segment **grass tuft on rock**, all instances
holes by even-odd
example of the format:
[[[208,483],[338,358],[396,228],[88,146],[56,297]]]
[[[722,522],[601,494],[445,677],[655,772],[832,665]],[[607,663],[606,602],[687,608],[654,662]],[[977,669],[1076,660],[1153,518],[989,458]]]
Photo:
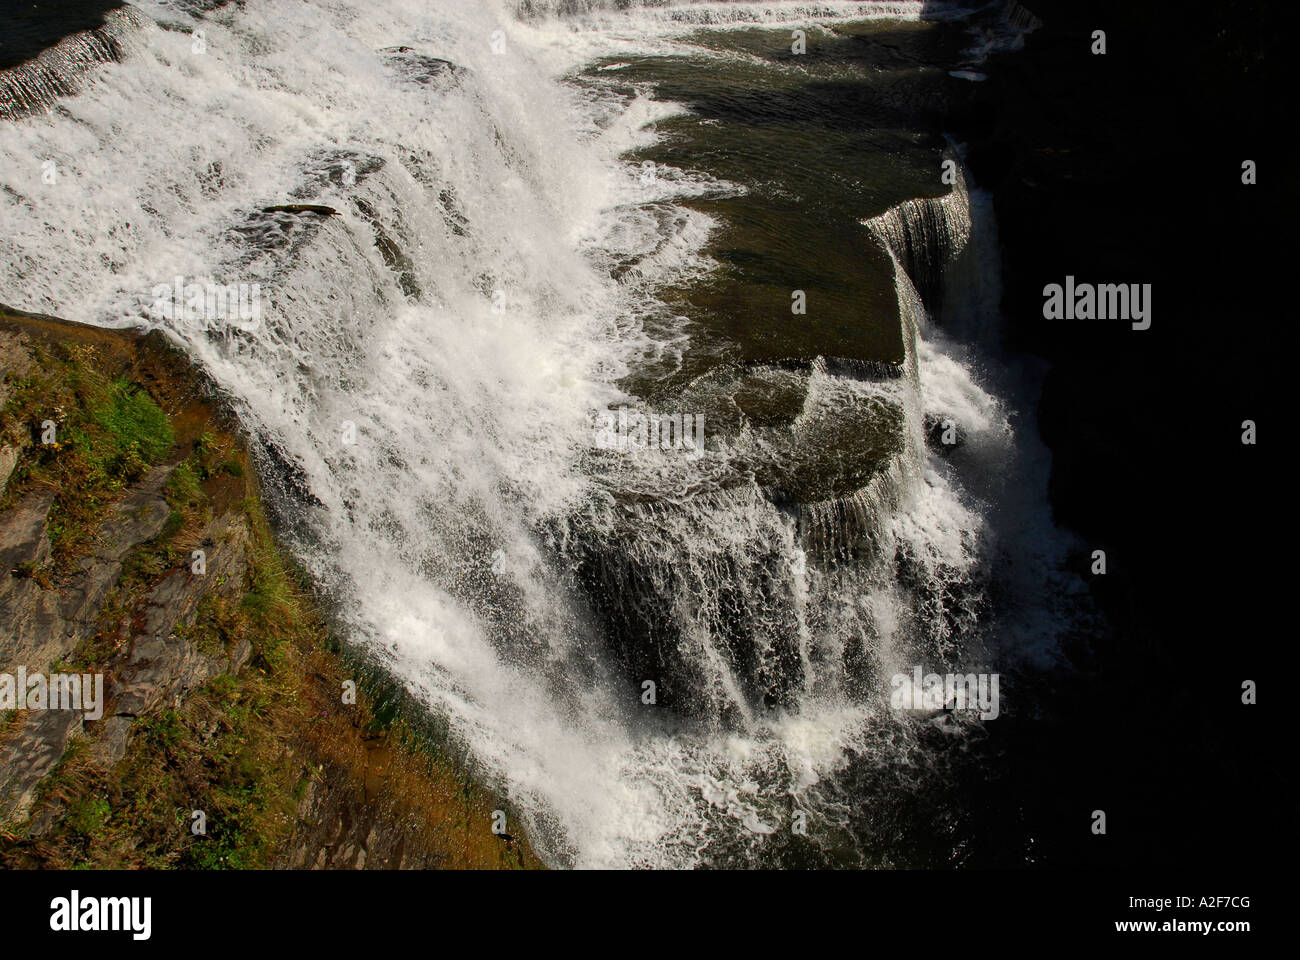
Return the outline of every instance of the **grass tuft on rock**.
[[[122,491],[167,457],[175,446],[175,433],[169,417],[147,393],[124,377],[109,378],[97,369],[94,352],[84,345],[55,346],[55,356],[46,360],[41,373],[10,383],[10,395],[0,415],[0,428],[9,433],[19,428],[29,433],[35,457],[25,458],[0,505],[9,506],[17,493],[39,486],[56,491],[49,526],[54,573],[68,573],[75,559],[86,552],[91,535]]]

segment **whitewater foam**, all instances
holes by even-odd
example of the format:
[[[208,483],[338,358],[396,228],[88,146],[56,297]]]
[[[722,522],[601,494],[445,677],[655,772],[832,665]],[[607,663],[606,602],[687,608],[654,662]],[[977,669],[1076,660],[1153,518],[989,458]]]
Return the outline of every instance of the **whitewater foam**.
[[[925,655],[952,656],[953,617],[932,607],[974,574],[985,522],[951,472],[923,449],[926,412],[961,416],[976,436],[1005,436],[1006,415],[961,362],[918,339],[893,385],[862,383],[904,410],[905,450],[876,484],[847,498],[881,549],[871,563],[823,563],[808,541],[809,518],[779,505],[753,480],[735,483],[732,447],[715,449],[694,466],[605,462],[591,448],[591,414],[629,399],[612,381],[653,357],[671,365],[689,343],[648,328],[656,290],[713,268],[700,251],[714,224],[679,201],[737,187],[665,168],[648,184],[622,154],[652,141],[654,123],[681,110],[648,97],[606,98],[556,81],[596,57],[680,50],[692,24],[784,24],[814,17],[922,16],[922,3],[698,4],[617,12],[585,4],[580,17],[517,20],[512,3],[286,5],[252,0],[204,19],[204,53],[187,32],[142,22],[128,54],[85,72],[55,110],[0,124],[1,285],[16,306],[104,325],[155,325],[185,350],[233,405],[252,437],[285,538],[335,607],[343,629],[436,713],[520,812],[534,845],[554,865],[685,866],[752,854],[799,809],[820,820],[832,845],[844,838],[844,800],[824,788],[853,754],[890,762],[915,750],[914,726],[888,713],[883,678]],[[642,710],[578,580],[583,561],[614,584],[630,570],[651,582],[682,678],[699,696],[677,712]],[[262,284],[263,324],[251,331],[203,329],[144,309],[151,288],[176,276]],[[455,82],[411,82],[383,51],[402,44],[455,66]],[[947,218],[941,242],[900,213],[907,257],[950,255],[958,237]],[[807,412],[828,405],[843,386],[821,367],[810,372]],[[903,323],[924,326],[924,308],[904,268],[896,281]],[[322,221],[262,208],[294,201],[337,209]],[[628,507],[613,496],[639,484],[660,502]],[[172,24],[189,18],[163,3],[141,2],[143,12]],[[919,585],[900,586],[895,556],[923,571]],[[40,177],[47,159],[60,173],[52,184]]]

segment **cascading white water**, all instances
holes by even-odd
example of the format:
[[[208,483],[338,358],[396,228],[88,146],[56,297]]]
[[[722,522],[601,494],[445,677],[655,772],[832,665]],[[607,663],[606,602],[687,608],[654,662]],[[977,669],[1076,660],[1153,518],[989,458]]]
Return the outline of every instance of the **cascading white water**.
[[[102,64],[123,59],[130,51],[132,39],[143,28],[143,20],[134,9],[127,7],[108,11],[101,26],[74,33],[55,46],[41,52],[33,59],[17,65],[0,76],[0,120],[11,120],[25,115],[50,109],[59,98],[73,92],[77,87],[82,76]]]
[[[493,54],[493,33],[511,22],[501,11],[472,2],[437,10],[412,1],[378,10],[341,3],[298,8],[257,2],[206,17],[201,48],[193,34],[144,25],[135,56],[100,71],[81,94],[61,102],[59,113],[0,126],[7,192],[0,286],[14,305],[94,323],[155,323],[180,342],[232,399],[252,434],[320,505],[292,504],[294,545],[361,641],[425,697],[527,811],[547,804],[571,836],[602,802],[597,785],[623,735],[599,684],[555,698],[546,679],[581,644],[562,590],[538,556],[531,529],[578,498],[586,481],[574,465],[574,449],[588,440],[589,410],[613,394],[592,373],[620,362],[613,340],[614,284],[593,270],[581,250],[612,224],[605,212],[634,179],[614,160],[631,136],[619,128],[583,144],[571,94],[540,77],[518,47]],[[251,333],[166,319],[151,311],[153,288],[176,278],[262,284],[262,325]],[[412,84],[380,52],[400,44],[417,47],[460,66],[456,84]],[[420,295],[407,297],[355,201],[362,201],[411,260]],[[261,214],[262,206],[298,201],[311,186],[311,199],[337,206],[338,218]],[[509,625],[519,644],[494,635],[491,617]],[[58,165],[54,183],[41,180],[46,159]],[[343,442],[350,423],[358,442]]]
[[[806,16],[806,5],[703,4],[638,11],[612,31],[514,19],[514,3],[332,2],[292,6],[255,0],[190,21],[162,3],[137,4],[157,21],[202,28],[203,35],[141,21],[125,62],[103,66],[54,112],[0,124],[1,288],[9,304],[93,323],[157,325],[184,348],[230,398],[257,444],[292,547],[336,606],[350,639],[378,658],[440,717],[509,796],[542,853],[556,865],[689,866],[737,832],[753,845],[785,823],[791,804],[823,819],[833,833],[843,814],[815,789],[854,754],[887,757],[907,752],[913,734],[879,695],[882,679],[927,655],[948,656],[946,617],[898,586],[892,559],[901,550],[931,581],[960,582],[974,567],[983,522],[924,449],[920,419],[934,397],[981,403],[995,425],[996,405],[961,368],[919,341],[897,383],[848,382],[814,369],[804,415],[813,420],[852,393],[864,404],[886,398],[905,413],[905,448],[896,465],[841,505],[886,546],[871,564],[827,564],[810,552],[803,530],[827,519],[782,510],[752,481],[689,497],[700,474],[727,475],[735,449],[722,449],[684,474],[653,477],[657,491],[676,490],[680,502],[645,508],[630,526],[610,492],[646,478],[626,464],[611,474],[593,468],[591,414],[624,398],[610,383],[649,356],[670,364],[682,344],[644,324],[657,283],[708,268],[697,253],[711,224],[673,201],[721,185],[669,170],[649,193],[620,154],[651,136],[642,128],[674,109],[639,96],[618,104],[585,97],[554,78],[597,55],[663,48],[685,22],[781,22]],[[604,648],[597,619],[574,579],[586,561],[615,588],[628,570],[669,606],[656,610],[700,699],[696,724],[647,713]],[[261,285],[262,322],[252,331],[159,315],[153,290],[174,280]],[[816,4],[824,15],[921,15],[923,4]],[[903,321],[922,324],[924,312],[905,272],[898,272]],[[723,627],[741,611],[750,649],[739,653]],[[339,216],[262,210],[294,202],[330,205]],[[756,689],[798,709],[756,710]],[[619,260],[634,265],[619,285],[607,267]]]
[[[964,253],[970,237],[969,196],[963,177],[958,177],[952,191],[939,198],[911,199],[866,222],[866,226],[895,259],[896,271],[899,267],[906,275],[904,282],[919,286],[934,299],[941,293],[943,280],[948,267]],[[908,306],[907,314],[915,314],[915,308]]]

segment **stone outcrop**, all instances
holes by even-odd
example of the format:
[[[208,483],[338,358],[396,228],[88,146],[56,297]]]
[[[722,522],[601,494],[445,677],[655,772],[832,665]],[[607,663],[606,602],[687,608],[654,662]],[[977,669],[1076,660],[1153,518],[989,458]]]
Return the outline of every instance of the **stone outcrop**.
[[[366,693],[341,702],[340,690],[358,675],[340,657],[305,600],[285,584],[252,478],[244,474],[248,453],[227,419],[207,399],[192,369],[157,337],[95,329],[0,308],[0,432],[13,454],[0,498],[0,676],[100,675],[102,695],[93,710],[42,708],[12,682],[16,708],[0,711],[0,866],[137,865],[272,865],[288,868],[371,869],[537,866],[537,860],[523,843],[491,834],[491,811],[504,803],[428,752],[408,727],[377,722]],[[48,448],[22,426],[50,402],[46,393],[30,411],[9,404],[66,360],[79,365],[84,378],[146,386],[173,426],[175,448],[120,489],[97,487],[95,498],[113,490],[84,536],[59,544],[60,529],[85,517],[68,515],[69,498],[81,495],[54,482],[62,456],[90,455],[94,444],[75,439]],[[224,840],[205,841],[176,826],[169,805],[162,824],[134,820],[154,808],[141,793],[177,777],[181,785],[171,803],[200,802],[228,810],[230,778],[254,778],[260,806]],[[73,815],[88,809],[117,819],[97,850],[86,834],[104,817]],[[63,392],[64,414],[93,425],[95,412],[73,410],[79,394]],[[273,607],[285,625],[248,619],[258,603]],[[219,772],[233,750],[237,763]]]

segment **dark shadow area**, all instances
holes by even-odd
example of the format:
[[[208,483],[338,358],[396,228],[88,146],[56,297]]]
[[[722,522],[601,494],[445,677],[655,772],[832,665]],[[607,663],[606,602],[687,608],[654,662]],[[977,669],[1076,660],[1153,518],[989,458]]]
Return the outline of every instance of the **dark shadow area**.
[[[1041,0],[1029,6],[1044,22],[1021,51],[996,57],[949,123],[970,145],[969,163],[978,184],[993,191],[1001,241],[1008,347],[1051,362],[1036,424],[1053,454],[1050,494],[1056,518],[1108,555],[1108,574],[1091,578],[1093,594],[1110,621],[1109,630],[1069,651],[1079,677],[1022,678],[1047,714],[991,723],[991,757],[1005,751],[1002,782],[976,796],[990,808],[981,833],[992,843],[976,860],[991,865],[1023,864],[1015,837],[1034,834],[1047,862],[1063,866],[1253,865],[1278,827],[1279,766],[1270,741],[1282,692],[1268,682],[1287,663],[1278,611],[1283,592],[1279,494],[1287,421],[1278,396],[1290,313],[1281,294],[1293,269],[1281,228],[1296,204],[1275,105],[1284,88],[1280,5],[1263,2],[1178,6],[1113,2],[1082,4]],[[1136,332],[1126,320],[1045,320],[1043,287],[1069,275],[1081,282],[1152,283],[1152,327]],[[1260,706],[1242,705],[1242,683],[1259,684]],[[1108,833],[1091,835],[1092,810],[1106,810]],[[1241,443],[1244,420],[1258,423],[1258,445]],[[1244,160],[1257,162],[1259,184],[1242,184]],[[1090,52],[1096,29],[1106,30],[1107,54]]]

